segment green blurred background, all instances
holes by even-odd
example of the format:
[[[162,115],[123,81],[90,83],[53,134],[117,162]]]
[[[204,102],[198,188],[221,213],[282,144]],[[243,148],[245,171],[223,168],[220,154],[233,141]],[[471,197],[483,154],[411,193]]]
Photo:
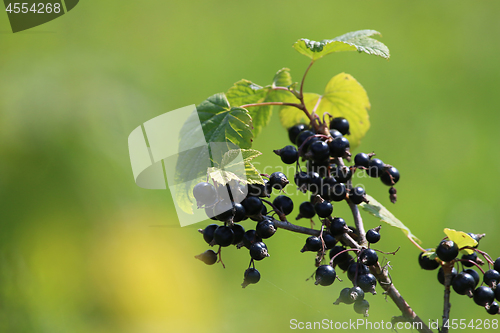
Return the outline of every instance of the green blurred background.
[[[259,1],[123,1],[115,2],[86,0],[61,18],[25,32],[12,34],[5,13],[0,20],[0,332],[72,332],[115,333],[288,331],[290,318],[306,321],[359,319],[350,306],[331,305],[348,281],[321,288],[304,280],[314,272],[312,253],[299,253],[306,237],[281,230],[267,243],[272,257],[256,264],[262,275],[260,283],[241,289],[240,284],[249,259],[244,250],[224,250],[225,267],[204,265],[192,257],[208,248],[196,230],[207,222],[180,229],[169,191],[143,190],[134,184],[128,153],[127,136],[137,126],[161,113],[198,102],[215,93],[225,91],[242,77],[263,85],[270,83],[275,71],[287,66],[298,81],[309,61],[290,47],[298,38],[325,39],[358,29],[373,29],[383,32],[381,40],[392,50],[390,61],[354,52],[330,55],[312,68],[304,90],[321,93],[331,76],[343,71],[351,74],[366,88],[372,104],[371,128],[359,149],[376,153],[401,171],[397,205],[389,204],[387,188],[372,178],[365,181],[368,192],[385,204],[423,241],[423,247],[434,247],[444,235],[443,227],[487,234],[480,247],[498,257],[499,214],[497,210],[500,178],[498,144],[500,68],[499,64],[500,2],[432,1]],[[378,248],[387,251],[402,249],[390,258],[395,285],[423,320],[441,318],[443,289],[433,272],[421,271],[416,260],[419,251],[396,229],[384,226]],[[272,151],[289,143],[275,113],[268,128],[256,139],[253,147],[265,153],[257,160],[263,165],[282,165]],[[452,294],[452,318],[492,318],[467,298]],[[392,302],[385,302],[379,287],[379,295],[371,297],[370,321],[386,321],[400,313]],[[344,204],[336,204],[335,213],[352,221]],[[378,225],[376,218],[365,216],[367,229]]]

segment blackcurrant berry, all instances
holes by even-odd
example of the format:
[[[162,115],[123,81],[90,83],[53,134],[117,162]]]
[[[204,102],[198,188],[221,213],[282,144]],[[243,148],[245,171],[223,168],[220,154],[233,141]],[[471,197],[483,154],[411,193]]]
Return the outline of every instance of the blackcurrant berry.
[[[260,242],[263,240],[256,234],[256,230],[249,230],[245,232],[243,239],[243,243],[246,248],[249,249],[253,243]]]
[[[342,117],[339,117],[332,119],[330,123],[330,129],[334,129],[339,131],[342,135],[346,135],[349,134],[349,124],[348,120]]]
[[[319,194],[323,186],[323,180],[317,172],[310,172],[309,175],[309,182],[308,187],[307,189],[314,194]]]
[[[282,195],[278,195],[273,201],[273,205],[283,213],[283,214],[288,215],[293,211],[293,201],[289,197]]]
[[[206,243],[209,244],[211,243],[214,237],[214,233],[215,231],[219,226],[216,224],[209,224],[203,231],[203,237]]]
[[[494,263],[494,269],[499,272],[500,272],[500,257],[496,259]]]
[[[330,152],[328,144],[325,142],[320,140],[314,142],[310,145],[309,146],[308,151],[305,156],[307,157],[305,158],[311,159],[315,161],[324,161],[329,159]]]
[[[472,291],[474,290],[475,286],[475,282],[473,277],[469,274],[462,272],[460,272],[453,280],[452,282],[452,286],[455,292],[460,295],[468,295],[469,297],[473,297]]]
[[[283,163],[288,164],[293,164],[297,162],[298,158],[298,152],[296,148],[293,146],[289,145],[279,150],[275,150],[274,152],[279,155]]]
[[[296,142],[297,137],[299,134],[300,133],[306,129],[306,125],[302,124],[298,124],[288,129],[289,138],[292,143],[295,144]]]
[[[462,255],[461,259],[464,260],[469,260],[473,262],[476,262],[477,260],[477,256],[476,252],[471,253],[473,254],[466,254]],[[468,267],[473,267],[474,265],[473,263],[465,261],[462,261],[463,266]]]
[[[347,195],[347,190],[346,186],[342,183],[336,183],[338,184],[333,185],[331,189],[329,194],[329,198],[333,201],[337,202],[341,201],[345,199]]]
[[[232,219],[235,215],[235,210],[233,206],[232,202],[224,200],[223,201],[219,201],[214,207],[213,211],[216,218],[221,221],[228,221]]]
[[[368,168],[369,166],[370,161],[370,157],[368,154],[364,153],[359,153],[355,155],[354,160],[354,164],[355,166]]]
[[[336,218],[331,219],[329,228],[330,232],[333,236],[339,236],[346,232],[347,228],[346,223],[344,219],[339,217],[334,217]]]
[[[400,174],[398,170],[394,167],[386,167],[388,168],[384,168],[383,172],[380,174],[380,178],[383,184],[387,185],[388,186],[392,186],[396,184],[399,180],[400,178]]]
[[[495,298],[495,296],[494,291],[490,288],[485,286],[481,286],[474,290],[473,295],[474,302],[478,305],[483,306],[489,305],[493,303]]]
[[[493,269],[486,271],[483,277],[483,279],[484,283],[492,288],[496,288],[500,280],[500,273],[497,271]]]
[[[245,208],[240,203],[236,203],[236,201],[233,205],[235,209],[235,214],[233,220],[233,222],[239,222],[247,219],[246,212]]]
[[[259,214],[261,212],[263,203],[262,202],[258,197],[250,196],[241,202],[241,203],[245,209],[247,216],[251,216]]]
[[[331,234],[324,232],[322,236],[325,244],[326,249],[330,249],[334,247],[337,243],[337,240]]]
[[[328,169],[328,160],[320,161],[308,160],[306,164],[308,172],[316,172],[321,177],[325,177],[327,173]],[[308,158],[308,155],[304,157]]]
[[[258,270],[254,268],[249,268],[245,270],[244,275],[244,280],[242,284],[243,289],[244,288],[250,284],[254,284],[260,281],[260,274]]]
[[[243,241],[245,230],[240,224],[232,224],[234,225],[230,228],[233,232],[233,240],[232,244],[236,245],[242,241]]]
[[[327,201],[322,201],[324,202],[318,202],[314,207],[317,215],[321,218],[325,218],[329,216],[330,216],[333,211],[333,207],[331,203]]]
[[[437,277],[439,282],[443,285],[445,284],[444,270],[441,266],[438,271],[438,273]],[[452,283],[453,281],[456,277],[458,274],[457,270],[453,267],[452,269],[451,278]]]
[[[498,288],[495,288],[495,296],[496,300],[500,302],[500,288],[496,287]]]
[[[487,312],[492,315],[494,315],[499,314],[500,308],[500,307],[496,302],[492,302],[488,308],[487,306]]]
[[[294,179],[295,183],[299,188],[308,186],[310,182],[310,178],[308,173],[300,171],[295,174]]]
[[[215,188],[212,184],[206,182],[202,182],[195,185],[193,189],[193,195],[196,199],[198,208],[200,208],[203,206],[210,206],[214,204],[217,200],[217,192]]]
[[[364,299],[364,295],[366,294],[364,292],[360,287],[356,286],[355,286],[350,289],[350,298],[354,300],[355,301],[360,301]]]
[[[270,183],[272,188],[280,190],[282,190],[289,182],[285,174],[281,172],[275,172],[270,175],[269,182]]]
[[[436,253],[439,258],[443,261],[448,262],[456,258],[459,252],[459,249],[457,245],[453,241],[449,240],[443,240],[441,242],[436,249]]]
[[[365,201],[366,199],[366,195],[365,190],[361,187],[355,187],[351,189],[349,193],[349,199],[352,203],[357,204],[359,204]]]
[[[350,264],[347,270],[347,274],[348,278],[350,281],[354,281],[356,274],[356,269],[357,271],[357,276],[362,275],[370,273],[369,267],[359,262],[355,262]]]
[[[344,157],[349,150],[350,144],[348,140],[344,137],[337,137],[328,143],[328,144],[330,151],[330,156],[335,157]]]
[[[376,294],[375,288],[377,283],[377,281],[374,275],[370,273],[367,274],[359,275],[358,276],[357,281],[357,285],[365,292],[369,292],[373,294]]]
[[[369,303],[367,300],[364,299],[360,301],[356,301],[354,304],[354,309],[356,313],[361,314],[365,317],[368,317]]]
[[[367,249],[362,250],[359,257],[361,262],[366,265],[369,266],[375,265],[378,261],[378,256],[375,250],[369,248]]]
[[[276,230],[276,228],[274,222],[270,219],[267,218],[257,224],[256,229],[257,235],[261,237],[262,239],[266,239],[269,238],[275,234]]]
[[[339,305],[340,303],[351,304],[355,302],[355,300],[351,298],[351,291],[350,293],[351,288],[345,288],[341,290],[339,297],[333,304]]]
[[[334,260],[334,263],[338,265],[342,262],[347,262],[352,260],[352,258],[348,252],[339,253],[346,250],[344,247],[340,246],[334,246],[330,251],[329,255],[330,259],[331,259],[338,254],[339,254]],[[346,270],[348,267],[347,265]]]
[[[267,208],[265,204],[262,204],[261,213],[262,214],[258,215],[250,216],[250,219],[254,221],[258,222],[262,221],[267,214],[268,212]]]
[[[220,226],[215,230],[214,235],[214,239],[215,243],[223,247],[225,247],[231,245],[233,241],[234,237],[234,233],[231,228],[230,228],[226,226]]]
[[[370,177],[377,178],[381,176],[385,166],[382,160],[376,158],[370,160],[369,165],[366,171]]]
[[[302,147],[303,151],[306,151],[308,146],[309,145],[313,142],[312,139],[313,138],[309,139],[309,138],[315,135],[315,133],[309,130],[304,130],[298,134],[295,142],[296,146],[300,148],[304,143],[307,139],[307,143]]]
[[[437,269],[440,265],[435,259],[430,259],[430,256],[426,255],[424,255],[424,252],[420,252],[419,254],[418,261],[421,268],[425,270],[433,270]]]
[[[211,206],[209,207],[205,207],[205,212],[207,216],[208,217],[213,220],[218,221],[214,214],[213,209],[215,207]]]
[[[264,179],[264,184],[256,184],[258,183],[252,184],[248,184],[248,196],[263,197],[269,197],[271,193],[271,190],[269,182],[267,179]]]
[[[316,269],[315,276],[316,278],[315,285],[319,284],[323,286],[328,286],[332,284],[335,280],[336,276],[336,272],[332,266],[328,265],[321,265]]]
[[[322,249],[322,242],[320,238],[315,236],[311,236],[306,239],[306,243],[300,252],[303,252],[301,253],[308,251],[316,252]]]
[[[329,131],[332,138],[334,139],[338,137],[342,137],[343,136],[342,133],[335,129],[330,129]]]
[[[375,229],[371,229],[366,232],[366,239],[369,243],[373,244],[377,243],[380,239],[380,232]],[[376,228],[379,229],[380,229],[380,227]]]
[[[259,261],[269,256],[268,252],[267,247],[264,242],[256,242],[251,245],[249,250],[251,258],[255,260]]]
[[[314,217],[316,213],[315,214],[314,205],[310,202],[308,201],[304,201],[299,207],[299,214],[296,219],[304,218],[308,218],[310,219]]]
[[[338,182],[342,183],[346,183],[348,181],[352,178],[352,172],[350,168],[345,166],[344,167],[338,166],[335,171],[334,174],[334,176],[337,181]]]
[[[346,271],[350,265],[354,262],[355,262],[353,258],[350,254],[347,255],[348,259],[345,261],[343,261],[335,264],[341,269],[341,270]]]
[[[196,256],[195,257],[195,258],[200,260],[206,264],[208,265],[212,265],[216,263],[218,258],[217,259],[217,254],[212,250],[208,250]]]
[[[462,272],[464,272],[471,275],[474,279],[475,283],[475,287],[479,284],[480,280],[480,276],[479,275],[475,270],[471,269],[466,269]]]

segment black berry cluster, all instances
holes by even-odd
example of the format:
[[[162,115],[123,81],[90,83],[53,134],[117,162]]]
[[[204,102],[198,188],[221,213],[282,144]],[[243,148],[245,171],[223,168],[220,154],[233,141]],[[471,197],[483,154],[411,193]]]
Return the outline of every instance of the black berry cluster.
[[[446,238],[440,242],[436,249],[428,249],[424,252],[420,253],[418,259],[421,268],[427,270],[434,270],[439,268],[437,278],[441,284],[445,285],[445,271],[448,271],[450,275],[450,285],[455,292],[460,295],[466,295],[473,299],[476,304],[485,308],[488,313],[493,315],[498,314],[500,309],[498,304],[495,300],[500,302],[500,289],[498,285],[500,282],[500,257],[493,262],[490,256],[486,253],[477,249],[478,245],[473,248],[469,247],[461,248],[453,241]],[[480,267],[486,263],[478,257],[478,253],[482,255],[487,262],[489,270],[485,271]],[[469,233],[468,235],[478,242],[485,235],[480,235]],[[471,254],[466,253],[460,254],[464,249],[473,250]],[[482,280],[479,273],[473,268],[477,268],[482,273]],[[460,273],[455,266],[460,266]]]
[[[276,172],[266,177],[263,184],[254,184],[242,185],[235,182],[225,185],[215,183],[203,182],[197,184],[193,189],[193,195],[196,200],[198,208],[204,208],[207,215],[210,219],[221,222],[221,224],[211,224],[200,230],[206,243],[212,246],[219,245],[218,252],[208,250],[195,257],[207,264],[211,265],[221,260],[221,248],[234,245],[238,248],[247,248],[251,259],[249,267],[244,273],[243,287],[256,283],[260,280],[260,273],[255,267],[254,261],[259,261],[269,256],[267,245],[262,241],[273,236],[276,232],[275,219],[269,214],[274,213],[281,219],[286,220],[286,216],[293,211],[293,201],[285,195],[277,195],[272,203],[264,198],[270,197],[274,189],[282,191],[289,182],[286,176],[281,172]],[[238,222],[250,219],[257,222],[255,229],[245,230]]]
[[[358,168],[372,177],[377,177],[394,190],[393,198],[395,202],[395,190],[392,186],[399,180],[399,174],[397,170],[377,159],[371,159],[375,155],[361,153],[356,155],[353,166],[344,166],[344,159],[350,161],[350,143],[344,135],[349,135],[349,122],[344,118],[333,118],[329,124],[322,124],[315,129],[299,123],[288,130],[289,137],[293,144],[274,151],[281,159],[284,164],[296,164],[294,180],[299,190],[304,193],[310,192],[310,200],[300,203],[296,220],[307,218],[314,227],[313,218],[317,217],[321,223],[321,230],[308,229],[311,236],[307,237],[300,252],[312,252],[316,254],[315,261],[316,270],[313,275],[316,285],[327,286],[332,285],[338,279],[336,268],[346,272],[352,286],[343,290],[335,304],[343,303],[354,304],[354,310],[358,313],[368,316],[369,303],[365,298],[365,293],[376,294],[377,278],[370,272],[370,267],[378,264],[378,254],[370,245],[380,241],[380,227],[369,230],[363,236],[354,226],[349,226],[342,217],[334,216],[334,203],[346,200],[351,204],[357,205],[367,201],[364,188],[352,186],[352,178]],[[267,245],[264,241],[273,236],[281,223],[289,224],[287,217],[294,211],[294,204],[291,198],[286,195],[285,187],[290,183],[283,172],[275,172],[270,175],[264,175],[264,184],[241,185],[234,182],[224,185],[201,182],[192,189],[198,208],[203,208],[209,217],[222,223],[212,224],[201,230],[205,241],[211,246],[219,245],[218,252],[209,250],[195,257],[210,265],[221,260],[221,248],[235,244],[238,248],[247,247],[250,257],[250,265],[244,273],[243,287],[260,281],[260,273],[255,267],[255,262],[262,260],[269,256]],[[258,222],[254,229],[245,231],[241,225],[236,223],[248,219]],[[359,247],[347,248],[350,244],[345,239],[345,235],[349,236],[351,241],[360,243]],[[325,261],[326,250],[330,250],[330,261]],[[276,194],[273,200],[267,199]]]

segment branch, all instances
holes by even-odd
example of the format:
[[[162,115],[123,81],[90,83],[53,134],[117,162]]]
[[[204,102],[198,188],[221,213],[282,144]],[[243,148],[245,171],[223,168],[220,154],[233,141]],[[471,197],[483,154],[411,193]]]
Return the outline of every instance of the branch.
[[[445,324],[449,326],[449,317],[451,305],[450,302],[450,288],[452,277],[453,263],[449,263],[442,266],[444,275],[444,283],[445,289],[444,296],[443,317],[442,315],[443,324],[439,332],[442,333],[448,333],[448,327],[445,327]]]
[[[355,226],[357,229],[359,233],[359,244],[362,246],[367,246],[368,244],[365,237],[366,233],[365,231],[363,222],[357,205],[353,203],[348,199],[346,199],[347,203],[348,203],[350,208],[353,215]]]
[[[376,265],[370,267],[370,270],[386,293],[396,305],[402,313],[405,318],[411,322],[417,323],[416,326],[417,330],[422,333],[434,333],[428,327],[416,314],[407,303],[393,284],[387,270],[382,268],[378,262]],[[295,225],[287,221],[279,221],[274,219],[275,226],[287,230],[300,233],[315,236],[319,236],[321,231]],[[346,233],[345,233],[340,237],[342,242],[352,248],[360,250],[363,248]],[[360,221],[362,225],[362,220],[360,220]]]

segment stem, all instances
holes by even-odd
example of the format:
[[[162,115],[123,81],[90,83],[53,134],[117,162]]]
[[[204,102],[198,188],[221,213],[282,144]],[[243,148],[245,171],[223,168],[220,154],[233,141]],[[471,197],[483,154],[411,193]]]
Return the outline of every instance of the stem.
[[[444,283],[445,287],[444,297],[444,301],[442,321],[443,324],[440,330],[441,333],[448,333],[448,327],[445,327],[445,324],[449,324],[449,317],[451,305],[450,302],[450,287],[451,283],[452,275],[453,264],[448,263],[443,266],[444,277],[445,279]]]
[[[242,105],[239,107],[243,108],[254,107],[269,105],[275,105],[288,106],[292,106],[302,110],[306,109],[304,108],[306,107],[302,104],[281,102],[263,102],[259,103],[254,103]]]
[[[359,233],[359,244],[366,247],[369,245],[368,244],[366,240],[366,233],[364,227],[363,221],[358,208],[356,204],[352,203],[349,199],[345,199],[348,204],[350,208],[354,218],[355,226],[357,229]],[[343,168],[345,165],[342,158],[337,158],[338,165]],[[351,180],[349,180],[349,185],[351,184]]]
[[[303,104],[303,92],[304,82],[306,77],[308,73],[308,72],[314,63],[314,59],[313,61],[312,59],[306,70],[303,76],[300,87],[300,98]]]
[[[362,246],[368,246],[368,243],[365,236],[366,234],[360,213],[358,208],[356,204],[352,203],[349,199],[346,199],[347,203],[348,203],[354,218],[355,225],[359,233],[359,244]]]
[[[310,69],[314,63],[313,59],[308,66],[302,78],[300,86],[299,97],[300,102],[303,107],[303,111],[309,119],[311,123],[311,125],[316,129],[314,130],[318,131],[319,127],[315,124],[313,116],[310,114],[306,107],[304,100],[304,96],[303,91],[305,79]]]
[[[471,260],[465,259],[456,259],[456,261],[463,262],[467,262],[474,265],[481,271],[483,275],[485,274],[484,270],[475,262]]]

